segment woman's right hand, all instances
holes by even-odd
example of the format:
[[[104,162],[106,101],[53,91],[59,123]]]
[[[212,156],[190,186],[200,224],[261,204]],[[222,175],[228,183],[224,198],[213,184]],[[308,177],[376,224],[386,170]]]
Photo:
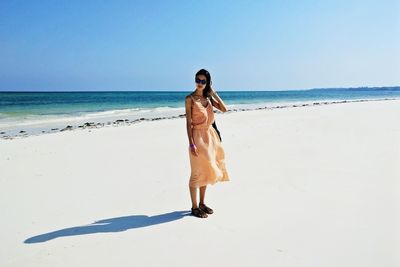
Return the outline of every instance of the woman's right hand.
[[[193,146],[190,146],[190,150],[191,152],[194,156],[198,156],[198,153],[197,148],[194,144]]]

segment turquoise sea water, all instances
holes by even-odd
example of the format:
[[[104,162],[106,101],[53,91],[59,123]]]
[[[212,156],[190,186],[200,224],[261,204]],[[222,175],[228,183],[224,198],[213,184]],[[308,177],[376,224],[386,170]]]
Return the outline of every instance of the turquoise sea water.
[[[130,92],[122,91],[116,92],[0,92],[0,131],[4,134],[20,131],[32,132],[52,127],[61,127],[69,125],[75,126],[89,121],[105,123],[116,119],[165,118],[184,114],[184,104],[185,96],[191,92],[174,92],[162,91],[144,92],[134,91]],[[343,100],[400,99],[400,87],[382,87],[378,88],[351,88],[329,89],[293,90],[283,91],[219,91],[218,93],[230,110],[238,108],[253,108],[278,105],[282,103],[302,103]]]

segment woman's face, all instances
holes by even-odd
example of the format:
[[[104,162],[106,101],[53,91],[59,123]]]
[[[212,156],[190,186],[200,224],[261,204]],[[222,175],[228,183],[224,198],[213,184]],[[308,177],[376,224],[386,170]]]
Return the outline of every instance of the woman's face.
[[[201,81],[206,81],[207,83],[206,76],[204,75],[200,75],[202,74],[196,76],[196,80],[201,80],[200,82],[195,81],[196,85],[197,88],[203,90],[206,86],[206,82],[204,85]]]

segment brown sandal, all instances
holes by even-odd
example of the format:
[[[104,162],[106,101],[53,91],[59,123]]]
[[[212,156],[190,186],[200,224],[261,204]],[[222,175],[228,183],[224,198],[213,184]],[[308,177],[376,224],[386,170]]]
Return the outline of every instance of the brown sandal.
[[[213,209],[210,208],[204,204],[199,204],[199,208],[205,212],[205,213],[209,214],[213,214]]]
[[[198,207],[196,208],[191,208],[191,214],[197,217],[202,218],[207,218],[208,216],[205,212]]]

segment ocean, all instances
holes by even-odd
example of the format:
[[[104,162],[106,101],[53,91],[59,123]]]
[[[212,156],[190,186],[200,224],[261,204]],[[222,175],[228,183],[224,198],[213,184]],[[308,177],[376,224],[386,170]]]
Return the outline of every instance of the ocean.
[[[167,119],[183,117],[185,113],[184,106],[185,96],[191,92],[175,91],[106,91],[91,92],[0,92],[0,137],[11,137],[33,135],[63,130],[79,128],[110,126],[140,122],[146,120]],[[327,102],[393,99],[400,99],[400,86],[398,87],[377,87],[343,88],[273,91],[218,91],[218,93],[230,111],[250,110],[255,109],[280,107],[284,105],[322,103]]]

